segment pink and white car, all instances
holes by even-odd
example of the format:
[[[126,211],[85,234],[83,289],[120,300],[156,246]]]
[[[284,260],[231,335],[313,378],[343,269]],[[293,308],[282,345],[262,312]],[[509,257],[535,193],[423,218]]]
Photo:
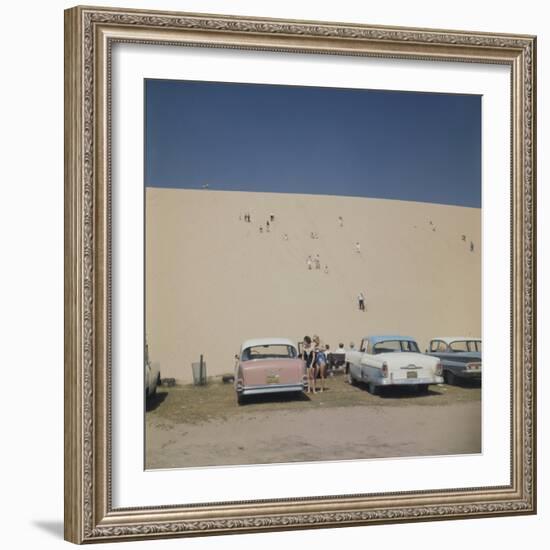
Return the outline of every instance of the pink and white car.
[[[235,387],[238,403],[242,404],[246,396],[270,393],[291,392],[302,393],[307,385],[305,362],[299,358],[296,345],[290,340],[285,338],[260,338],[245,341],[242,345],[239,354],[235,356],[236,360],[235,373]]]

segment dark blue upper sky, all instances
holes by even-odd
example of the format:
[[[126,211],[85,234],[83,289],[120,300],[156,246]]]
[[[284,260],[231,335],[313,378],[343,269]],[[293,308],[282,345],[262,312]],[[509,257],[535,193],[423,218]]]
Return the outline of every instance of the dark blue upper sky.
[[[146,81],[146,137],[145,186],[198,189],[205,183],[213,190],[227,190],[344,195],[419,201],[477,207],[481,207],[481,96],[287,86],[156,80]]]

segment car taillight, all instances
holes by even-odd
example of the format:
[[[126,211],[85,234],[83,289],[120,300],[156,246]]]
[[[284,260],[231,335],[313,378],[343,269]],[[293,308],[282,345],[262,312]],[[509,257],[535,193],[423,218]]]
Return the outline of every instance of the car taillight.
[[[436,365],[436,367],[435,372],[437,376],[441,376],[443,372],[442,362],[438,362]]]
[[[243,380],[239,378],[236,382],[236,391],[239,392],[243,390],[244,385]]]
[[[382,366],[382,376],[385,378],[389,377],[388,376],[388,367],[387,363],[384,362]]]

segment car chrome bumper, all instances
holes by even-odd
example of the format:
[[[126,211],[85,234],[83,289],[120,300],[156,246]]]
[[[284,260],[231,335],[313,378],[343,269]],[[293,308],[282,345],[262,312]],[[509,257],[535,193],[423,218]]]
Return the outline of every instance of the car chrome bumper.
[[[424,378],[414,378],[394,379],[388,378],[380,381],[380,385],[388,386],[399,385],[410,385],[439,384],[443,383],[443,377],[439,376]]]
[[[274,393],[291,392],[300,392],[304,391],[305,386],[302,382],[294,384],[286,384],[250,386],[246,386],[241,390],[237,392],[241,395],[253,395]]]

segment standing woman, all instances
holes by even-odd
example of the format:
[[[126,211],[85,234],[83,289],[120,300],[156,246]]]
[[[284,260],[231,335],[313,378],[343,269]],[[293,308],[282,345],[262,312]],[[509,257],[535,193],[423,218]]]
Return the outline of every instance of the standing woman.
[[[323,392],[325,388],[325,379],[326,375],[327,359],[325,351],[321,345],[319,336],[315,335],[314,334],[313,339],[316,367],[320,368],[319,369],[320,381],[321,387],[320,392]]]
[[[308,388],[307,393],[311,393],[313,388],[313,393],[316,393],[316,355],[312,345],[312,339],[308,336],[304,336],[304,344],[302,352],[302,358],[306,364],[306,368],[308,384]]]

